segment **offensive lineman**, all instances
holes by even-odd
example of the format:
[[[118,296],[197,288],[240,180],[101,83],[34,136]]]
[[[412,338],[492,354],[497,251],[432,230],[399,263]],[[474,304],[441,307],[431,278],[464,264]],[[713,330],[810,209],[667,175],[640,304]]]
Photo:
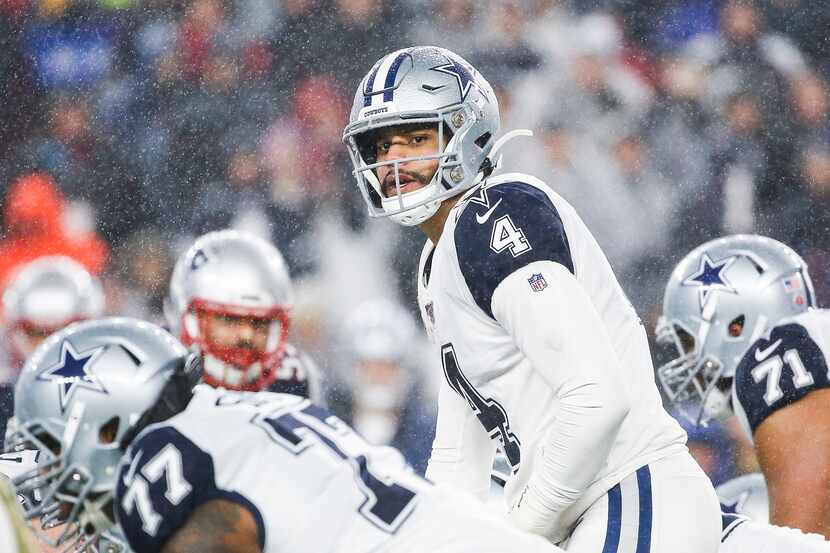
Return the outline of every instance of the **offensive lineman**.
[[[111,318],[75,324],[50,337],[29,359],[18,382],[17,427],[9,442],[13,449],[35,447],[42,456],[36,468],[14,479],[20,493],[40,490],[41,504],[27,504],[27,516],[61,532],[55,541],[64,552],[92,546],[116,516],[135,553],[272,553],[318,551],[333,553],[412,553],[426,551],[438,553],[554,553],[560,550],[541,539],[518,531],[471,500],[440,490],[411,472],[395,449],[371,447],[343,422],[304,398],[287,394],[237,392],[192,385],[200,378],[199,360],[160,327],[133,319]]]
[[[658,368],[658,377],[668,396],[684,415],[700,425],[713,418],[724,419],[736,413],[743,429],[752,440],[768,487],[770,523],[830,537],[830,387],[827,357],[830,353],[830,311],[815,309],[814,292],[805,262],[791,249],[778,241],[755,235],[736,235],[709,241],[689,253],[674,270],[665,290],[663,312],[656,330],[658,342],[670,345],[677,353],[677,358]]]
[[[416,47],[393,52],[377,62],[359,85],[344,138],[353,162],[358,185],[373,216],[387,216],[404,226],[418,225],[428,238],[418,272],[419,301],[425,325],[440,351],[445,377],[440,394],[436,434],[427,477],[486,497],[496,448],[503,449],[514,474],[505,487],[510,519],[521,528],[543,536],[570,551],[587,552],[628,550],[681,553],[714,553],[720,528],[717,499],[711,484],[685,448],[685,433],[661,407],[644,330],[598,245],[571,206],[538,179],[521,173],[492,176],[499,148],[514,132],[494,142],[500,124],[497,100],[489,84],[462,58],[439,47]]]
[[[201,237],[177,260],[171,279],[169,296],[165,304],[165,313],[172,332],[186,345],[197,349],[204,359],[204,382],[212,386],[241,391],[269,391],[294,394],[309,398],[319,405],[322,400],[320,371],[309,356],[287,342],[291,316],[292,291],[290,278],[281,254],[272,244],[251,234],[233,230],[209,232]]]

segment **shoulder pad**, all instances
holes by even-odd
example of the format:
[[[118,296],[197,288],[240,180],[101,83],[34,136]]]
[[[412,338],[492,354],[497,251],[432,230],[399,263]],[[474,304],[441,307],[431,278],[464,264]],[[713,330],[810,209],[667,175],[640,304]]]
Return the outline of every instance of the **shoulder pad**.
[[[496,288],[504,279],[515,271],[533,262],[546,260],[560,263],[574,274],[574,268],[569,244],[560,214],[545,192],[532,184],[517,181],[500,183],[489,187],[483,186],[467,197],[459,212],[454,237],[460,270],[475,301],[488,316],[493,317],[491,309],[492,296]]]
[[[774,328],[768,337],[761,338],[750,347],[737,367],[735,375],[735,394],[752,432],[772,413],[797,401],[815,389],[829,387],[827,362],[821,350],[804,326],[796,323],[788,323]]]

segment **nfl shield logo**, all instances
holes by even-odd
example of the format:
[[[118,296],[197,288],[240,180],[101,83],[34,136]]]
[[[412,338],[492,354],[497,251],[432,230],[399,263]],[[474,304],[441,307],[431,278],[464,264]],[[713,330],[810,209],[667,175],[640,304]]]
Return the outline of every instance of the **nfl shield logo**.
[[[528,280],[529,284],[533,291],[537,292],[541,292],[547,287],[547,283],[544,277],[541,273],[536,273],[531,276]]]

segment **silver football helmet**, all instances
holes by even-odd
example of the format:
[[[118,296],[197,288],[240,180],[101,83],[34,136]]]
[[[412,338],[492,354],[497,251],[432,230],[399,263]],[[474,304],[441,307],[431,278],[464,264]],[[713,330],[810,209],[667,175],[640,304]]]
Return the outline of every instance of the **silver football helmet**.
[[[51,256],[37,259],[23,266],[12,278],[3,293],[3,311],[5,331],[13,360],[19,367],[40,342],[54,332],[73,322],[102,316],[104,306],[104,297],[100,282],[81,265],[72,259],[61,256]]]
[[[359,305],[345,321],[345,330],[348,352],[354,360],[381,360],[399,363],[404,361],[417,336],[417,328],[409,312],[395,302],[388,300],[370,300]]]
[[[724,418],[731,415],[730,394],[736,366],[750,345],[780,319],[806,311],[814,305],[814,292],[805,262],[789,247],[773,239],[755,235],[734,235],[706,242],[688,254],[675,268],[666,287],[662,314],[655,329],[657,342],[672,348],[677,357],[657,369],[657,376],[665,393],[681,414],[696,424],[704,424],[712,418]]]
[[[476,184],[492,169],[493,161],[489,161],[500,125],[498,101],[489,83],[464,59],[451,51],[438,47],[420,46],[395,51],[378,60],[361,82],[356,92],[348,126],[344,129],[343,140],[350,154],[358,187],[367,203],[370,216],[388,216],[396,222],[408,226],[419,224],[434,215],[443,199],[454,196]],[[435,125],[439,138],[439,150],[435,154],[377,162],[375,150],[375,131],[385,127],[414,124]],[[438,168],[431,181],[418,190],[401,193],[400,171],[406,163],[417,160],[438,160]],[[377,167],[390,166],[395,177],[396,189],[394,194],[385,195],[377,174]]]
[[[237,390],[257,391],[265,389],[275,381],[286,345],[292,301],[292,287],[287,268],[279,251],[271,244],[253,235],[233,230],[225,230],[204,234],[177,260],[171,280],[169,296],[165,304],[165,313],[172,330],[185,345],[196,348],[203,357],[205,382],[211,386]],[[210,320],[215,318],[242,319],[267,327],[267,340],[263,349],[246,342],[231,345],[218,343],[212,337]]]
[[[37,467],[13,478],[17,492],[25,497],[40,498],[23,504],[26,514],[43,540],[62,551],[87,549],[106,544],[108,550],[118,540],[110,530],[114,522],[109,512],[117,471],[128,437],[135,432],[136,423],[156,405],[168,381],[187,364],[188,352],[174,337],[156,325],[130,318],[107,318],[75,323],[52,335],[39,346],[26,362],[15,389],[15,427],[6,440],[7,451],[38,450]]]
[[[411,315],[401,305],[389,300],[372,300],[360,304],[346,320],[345,327],[346,353],[352,369],[349,374],[355,407],[375,413],[398,409],[405,400],[408,392],[415,380],[412,370],[414,366],[413,351],[417,345],[418,332]],[[363,433],[372,434],[371,428],[377,425],[365,426],[371,418],[362,413],[360,421],[354,421]]]

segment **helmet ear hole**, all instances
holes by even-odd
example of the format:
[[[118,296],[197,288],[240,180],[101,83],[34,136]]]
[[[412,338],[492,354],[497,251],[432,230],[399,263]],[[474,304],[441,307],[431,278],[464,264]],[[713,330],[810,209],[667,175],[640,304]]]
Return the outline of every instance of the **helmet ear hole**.
[[[683,328],[679,326],[675,325],[675,331],[679,340],[679,344],[681,347],[684,354],[691,353],[695,348],[695,338],[688,332]]]
[[[739,315],[730,322],[727,328],[728,335],[733,338],[736,338],[741,336],[743,332],[745,324],[745,315]]]
[[[120,418],[116,416],[110,419],[99,428],[99,443],[106,444],[114,443],[116,439],[120,425]]]

